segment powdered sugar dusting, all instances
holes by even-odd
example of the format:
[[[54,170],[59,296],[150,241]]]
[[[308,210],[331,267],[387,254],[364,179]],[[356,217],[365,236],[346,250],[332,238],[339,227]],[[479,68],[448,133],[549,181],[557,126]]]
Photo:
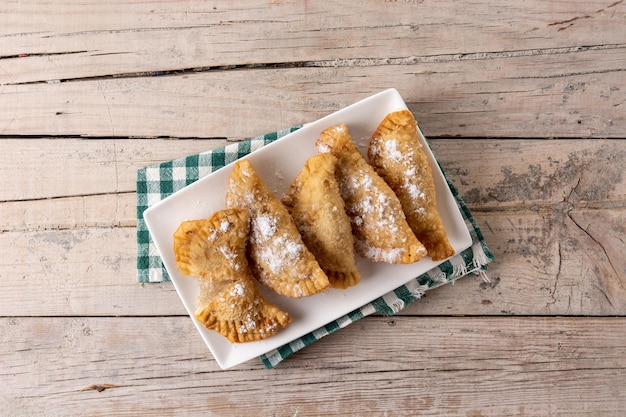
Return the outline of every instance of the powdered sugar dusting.
[[[319,153],[331,153],[331,149],[327,144],[323,143],[318,143],[317,145],[317,149]]]
[[[362,175],[361,184],[365,189],[370,189],[372,185],[373,181],[371,177],[366,175]]]
[[[255,238],[260,242],[264,242],[268,240],[275,234],[277,229],[276,227],[277,221],[274,217],[266,215],[258,216],[253,219],[253,224],[254,230],[258,233],[255,233]]]
[[[235,283],[229,290],[229,294],[234,297],[240,296],[239,297],[244,295],[245,288],[244,287],[241,283]]]
[[[259,335],[260,333],[261,337],[265,337],[265,334],[270,335],[274,333],[278,325],[274,322],[272,322],[267,324],[264,328],[260,328],[259,331]]]
[[[384,147],[385,145],[385,150],[390,159],[394,161],[399,163],[402,162],[403,156],[402,152],[399,151],[397,147],[397,142],[394,138],[394,140],[389,140],[385,142]]]
[[[387,249],[377,248],[373,247],[366,242],[358,239],[354,241],[357,248],[357,251],[367,258],[373,260],[377,262],[384,262],[393,264],[398,262],[401,258],[405,250],[401,248],[395,248]]]
[[[383,159],[391,162],[401,164],[406,168],[402,180],[401,189],[408,194],[413,201],[426,200],[427,196],[420,188],[418,183],[415,178],[416,173],[416,169],[414,165],[414,154],[412,150],[406,150],[403,153],[398,147],[398,141],[394,138],[385,140],[376,137],[372,143],[371,150],[375,156],[382,156]],[[425,213],[425,209],[419,206],[415,211],[420,214]],[[383,162],[384,165],[389,162]]]
[[[363,190],[367,192],[366,196],[360,199],[357,199],[346,205],[347,210],[352,214],[352,221],[359,227],[365,225],[373,225],[378,228],[394,233],[398,232],[397,218],[392,210],[388,209],[392,203],[384,192],[376,187],[371,176],[362,169],[356,172],[354,176],[348,178],[340,183],[340,188],[342,195],[348,197],[356,195]],[[346,198],[346,201],[351,201],[353,198]]]
[[[246,317],[247,321],[246,319],[247,328],[250,330],[254,330],[256,327],[256,322],[251,315],[249,315]]]
[[[408,181],[405,182],[405,187],[409,193],[413,200],[424,199],[426,196],[424,192],[420,190],[420,188],[415,184]]]
[[[290,238],[285,234],[277,236],[277,218],[267,215],[262,215],[252,219],[253,231],[252,238],[260,247],[257,253],[262,263],[268,266],[272,273],[276,274],[281,272],[287,266],[295,263],[303,249],[302,245]]]
[[[228,232],[230,229],[231,223],[227,220],[226,219],[221,221],[219,228],[214,230],[211,234],[207,236],[207,240],[210,242],[215,242],[217,238],[221,231],[222,234]]]
[[[293,258],[297,257],[302,251],[302,246],[293,241],[287,241],[285,245],[285,250],[288,255]]]
[[[252,192],[248,192],[243,195],[243,203],[248,206],[253,205],[256,200],[255,194]]]
[[[239,327],[239,333],[242,334],[246,334],[249,332],[254,332],[257,326],[257,321],[255,317],[252,312],[251,312],[246,315],[246,316],[242,321]]]
[[[284,268],[297,262],[303,250],[303,245],[293,239],[289,239],[287,235],[282,235],[273,237],[271,244],[266,245],[259,251],[259,255],[262,262],[268,266],[272,273],[280,273]]]
[[[222,254],[227,260],[234,269],[237,270],[240,268],[240,264],[236,262],[234,262],[237,257],[237,255],[230,247],[226,246],[221,246],[220,245],[219,250]]]
[[[428,196],[420,189],[414,177],[416,171],[414,167],[406,170],[404,177],[402,187],[410,196],[412,200],[416,202],[420,200],[424,203]],[[415,208],[414,212],[418,214],[424,214],[426,211],[424,206],[420,206]]]

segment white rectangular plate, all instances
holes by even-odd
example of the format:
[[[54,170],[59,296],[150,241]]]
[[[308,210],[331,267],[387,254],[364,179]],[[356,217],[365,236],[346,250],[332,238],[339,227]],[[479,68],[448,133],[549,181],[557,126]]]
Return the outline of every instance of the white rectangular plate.
[[[294,320],[285,328],[268,340],[239,344],[232,344],[218,333],[208,330],[193,317],[199,291],[196,279],[182,275],[176,266],[173,248],[173,235],[182,221],[205,218],[224,207],[225,185],[232,168],[232,163],[212,173],[147,209],[144,213],[144,219],[165,266],[178,293],[193,322],[221,368],[227,369],[268,352],[305,335],[395,289],[424,273],[442,262],[434,262],[428,257],[409,265],[393,265],[370,262],[360,258],[356,260],[362,277],[360,284],[346,290],[331,289],[324,293],[307,298],[293,299],[276,294],[264,287],[259,288],[268,300],[288,312]],[[365,155],[370,136],[388,113],[408,108],[396,89],[388,89],[325,117],[251,153],[247,157],[271,190],[281,199],[309,157],[317,153],[314,144],[322,130],[343,123],[347,124],[351,135],[359,148]],[[438,207],[452,245],[457,253],[471,246],[471,237],[452,194],[424,138],[420,133],[424,148],[428,154],[436,187]]]

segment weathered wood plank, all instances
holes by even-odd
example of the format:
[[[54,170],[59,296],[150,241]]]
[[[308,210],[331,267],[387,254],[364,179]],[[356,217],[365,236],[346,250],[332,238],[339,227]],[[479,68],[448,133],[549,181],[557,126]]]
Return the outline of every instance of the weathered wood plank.
[[[13,231],[69,230],[69,229],[90,227],[101,228],[132,227],[136,226],[136,193],[124,193],[122,194],[98,194],[87,196],[42,199],[0,203],[0,232]]]
[[[626,155],[626,141],[433,140],[433,146],[448,173],[472,208],[498,261],[491,269],[492,285],[470,279],[433,292],[407,311],[423,314],[545,314],[591,315],[624,314],[626,303],[624,288],[625,266],[621,254],[626,252],[624,240],[626,181],[623,174]],[[183,310],[171,286],[140,286],[135,283],[135,219],[134,172],[138,167],[199,151],[224,142],[201,141],[49,140],[5,141],[8,147],[6,160],[0,166],[7,171],[0,178],[0,189],[7,190],[3,197],[21,201],[0,202],[0,252],[7,255],[0,262],[0,274],[4,283],[0,313],[10,315],[36,315],[38,306],[45,302],[48,314],[58,315],[165,314],[183,314]],[[72,181],[59,182],[51,172],[65,172]],[[48,286],[46,293],[36,290],[42,282]],[[111,296],[105,299],[99,295],[103,287]],[[99,175],[93,176],[95,166]]]
[[[623,207],[626,199],[626,140],[563,140],[431,139],[430,143],[442,165],[466,202],[474,209],[489,210],[512,209],[527,209],[559,204],[580,207]],[[106,197],[108,202],[94,203],[82,196],[116,193],[131,193],[135,192],[136,170],[142,167],[212,149],[226,144],[226,140],[103,140],[55,139],[19,140],[0,140],[0,202],[19,201],[13,205],[0,204],[0,230],[14,230],[23,227],[36,229],[56,226],[55,221],[47,223],[42,217],[44,211],[70,210],[69,205],[81,204],[108,207],[110,202],[119,199],[121,206],[131,204],[132,196]],[[67,201],[27,201],[60,197],[77,197]],[[126,225],[134,219],[134,213],[127,211],[132,216],[119,219]],[[73,221],[77,225],[92,226],[89,222],[83,224],[77,216]],[[65,181],[58,181],[57,173],[63,173]],[[41,218],[42,222],[35,225],[34,218]]]
[[[590,49],[560,53],[502,56],[498,54],[464,57],[448,62],[412,62],[396,65],[347,66],[311,68],[254,69],[192,73],[162,77],[148,77],[89,79],[84,81],[0,86],[0,108],[7,109],[0,113],[0,135],[43,135],[211,137],[249,137],[314,120],[386,88],[397,87],[428,136],[500,137],[626,137],[626,117],[623,108],[626,102],[626,47],[602,50]]]
[[[161,415],[342,415],[409,415],[490,416],[536,415],[567,416],[620,416],[626,413],[626,320],[622,318],[422,318],[418,320],[407,317],[365,319],[304,349],[273,370],[265,370],[259,362],[253,360],[230,371],[219,371],[189,320],[183,317],[134,318],[0,318],[0,359],[4,365],[0,371],[4,383],[0,406],[6,416],[64,415],[119,416],[157,412]]]
[[[626,263],[622,255],[626,250],[625,231],[626,209],[598,210],[579,210],[543,209],[537,212],[476,212],[476,217],[497,260],[488,271],[492,281],[489,285],[478,278],[467,278],[451,287],[447,286],[434,290],[402,314],[438,315],[442,314],[487,315],[513,314],[528,315],[626,315]],[[136,249],[134,227],[77,227],[70,230],[50,230],[7,232],[0,234],[0,278],[4,284],[0,298],[0,315],[13,316],[64,315],[158,315],[185,314],[182,306],[170,284],[156,285],[135,283]],[[45,314],[40,310],[45,304]]]
[[[462,197],[471,208],[482,210],[525,209],[535,210],[547,206],[565,209],[572,208],[601,207],[608,208],[623,207],[626,200],[626,141],[620,140],[597,141],[583,140],[544,141],[532,140],[431,140],[431,144],[446,172],[459,190]]]
[[[220,4],[165,2],[154,3],[121,1],[97,2],[34,1],[30,2],[4,1],[0,7],[5,22],[0,29],[0,54],[5,64],[0,74],[0,84],[34,82],[99,76],[251,64],[302,63],[319,64],[345,59],[380,60],[419,57],[452,60],[455,54],[494,53],[548,53],[554,49],[624,44],[625,4],[606,0],[559,2],[533,1],[511,4],[491,0],[468,4],[451,1],[363,1],[359,3],[359,14],[346,10],[344,3],[336,1],[315,2],[285,1],[269,3],[264,0],[229,2]]]
[[[0,6],[0,280],[4,283],[0,298],[0,415],[326,415],[330,414],[492,416],[518,415],[619,416],[626,414],[626,260],[626,177],[626,142],[601,138],[626,138],[626,31],[626,2],[609,0],[555,2],[532,0],[510,4],[489,0],[471,3],[423,1],[361,1],[358,14],[335,0],[315,2],[251,0],[246,2],[90,1],[6,0]],[[428,137],[567,138],[560,141],[443,139],[432,143],[441,161],[475,214],[498,261],[490,269],[490,284],[473,277],[435,290],[394,318],[369,317],[301,351],[271,372],[255,360],[226,373],[217,369],[170,284],[144,285],[135,284],[135,171],[139,167],[209,149],[236,140],[313,120],[387,87],[398,87]],[[131,140],[127,137],[171,137],[208,138],[194,141]],[[39,135],[52,137],[27,142],[20,139]],[[71,135],[112,139],[81,140]]]
[[[144,286],[136,283],[135,273],[136,265],[135,228],[108,228],[75,228],[70,230],[6,233],[0,234],[2,251],[5,255],[0,264],[0,277],[7,285],[1,296],[2,304],[0,316],[76,315],[137,315],[143,308],[139,305],[152,299],[153,308],[148,307],[146,314],[183,314],[184,310],[171,285]],[[165,309],[159,313],[155,307],[159,304]],[[132,300],[138,296],[146,300]]]
[[[599,315],[624,315],[626,311],[626,262],[623,256],[626,251],[626,209],[613,210],[541,210],[535,213],[514,213],[502,212],[476,213],[476,217],[496,258],[496,262],[490,266],[488,273],[491,282],[487,283],[479,279],[460,280],[452,286],[434,290],[406,310],[405,314],[490,314],[541,315],[584,315],[586,311],[595,311]]]
[[[134,192],[136,187],[136,172],[139,168],[206,151],[226,145],[228,141],[221,139],[199,140],[91,140],[65,138],[53,139],[0,139],[0,201],[17,201],[64,197],[76,197],[97,194]],[[44,204],[58,204],[48,202]]]

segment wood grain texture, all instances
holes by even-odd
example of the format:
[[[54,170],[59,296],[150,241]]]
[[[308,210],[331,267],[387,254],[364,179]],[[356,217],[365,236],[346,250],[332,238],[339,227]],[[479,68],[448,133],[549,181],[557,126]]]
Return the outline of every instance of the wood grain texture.
[[[558,3],[537,0],[505,5],[495,0],[478,1],[466,7],[454,1],[361,1],[358,13],[340,1],[313,2],[256,0],[244,2],[179,4],[172,2],[113,1],[104,3],[94,1],[76,2],[39,0],[30,2],[6,1],[0,7],[0,11],[11,19],[0,30],[1,71],[0,84],[28,83],[119,75],[144,75],[149,72],[200,71],[223,67],[286,64],[317,66],[342,63],[352,59],[350,66],[381,62],[393,63],[408,59],[446,62],[475,56],[557,53],[580,46],[608,48],[624,46],[623,29],[626,7],[622,1],[601,0]]]
[[[165,140],[129,140],[121,139],[85,140],[74,138],[35,138],[27,140],[11,138],[1,140],[2,152],[0,152],[0,201],[19,201],[47,199],[62,197],[78,197],[99,194],[135,192],[136,183],[136,171],[141,168],[189,155],[207,151],[227,144],[226,139],[173,141]],[[59,181],[60,175],[63,181]]]
[[[436,315],[445,314],[482,315],[516,314],[521,315],[626,315],[626,265],[622,255],[626,250],[623,227],[626,222],[626,210],[576,210],[571,212],[477,213],[477,219],[497,259],[490,269],[491,283],[484,283],[478,278],[467,278],[451,287],[446,286],[436,290],[407,310],[408,314]],[[40,305],[46,305],[46,314],[55,316],[148,315],[185,314],[171,284],[135,285],[135,231],[133,227],[109,227],[75,227],[71,229],[27,232],[6,232],[0,235],[0,247],[5,255],[0,261],[0,278],[4,284],[0,314],[10,316],[35,316],[41,314]],[[38,290],[44,285],[46,292]]]
[[[417,320],[406,317],[365,319],[304,349],[272,371],[265,370],[259,361],[253,361],[229,371],[220,371],[187,317],[123,318],[6,318],[0,320],[2,339],[13,343],[0,345],[0,358],[7,366],[0,371],[3,380],[14,382],[5,385],[0,403],[5,416],[41,416],[55,409],[55,415],[126,416],[155,412],[166,415],[249,415],[258,413],[277,416],[366,415],[528,416],[539,415],[564,416],[620,416],[626,412],[626,396],[622,388],[626,382],[626,323],[620,318],[423,318]]]
[[[345,66],[312,68],[254,69],[203,72],[161,77],[145,77],[90,79],[84,81],[0,86],[0,107],[8,110],[0,114],[0,135],[58,135],[144,137],[218,137],[245,138],[312,121],[389,87],[397,87],[428,136],[503,137],[626,137],[626,117],[624,112],[626,75],[626,47],[606,50],[590,49],[553,54],[532,54],[509,57],[494,55],[470,57],[446,62],[412,62],[402,65]],[[248,84],[254,78],[254,88]]]
[[[527,209],[553,205],[598,208],[624,207],[626,196],[626,140],[560,140],[556,141],[495,139],[430,139],[429,143],[460,194],[472,209],[488,210]],[[130,198],[124,193],[135,193],[136,169],[227,145],[227,141],[222,139],[200,140],[141,140],[107,139],[97,140],[40,138],[28,140],[3,139],[0,143],[4,152],[0,152],[0,202],[23,202],[27,205],[29,200],[42,200],[40,204],[57,204],[43,200],[117,193],[119,198]],[[16,217],[6,217],[24,210],[19,208],[7,209],[8,205],[0,205],[7,215],[0,217],[0,230],[13,230],[23,221]],[[58,181],[59,172],[63,174],[64,181]]]
[[[407,310],[408,314],[529,315],[623,315],[626,311],[626,265],[621,254],[626,252],[624,225],[626,221],[626,180],[623,169],[626,164],[626,142],[617,140],[575,141],[445,139],[430,141],[444,167],[473,211],[498,261],[490,268],[491,284],[472,278],[434,291]],[[0,202],[0,252],[8,254],[0,260],[0,276],[4,283],[0,313],[8,315],[38,315],[37,306],[45,302],[48,315],[152,315],[185,314],[170,284],[138,286],[134,283],[135,255],[135,171],[138,167],[223,145],[224,141],[118,140],[41,139],[27,142],[5,141],[8,151],[1,166],[8,174],[0,177],[0,184],[12,201]],[[59,182],[51,172],[64,172],[76,180]],[[37,290],[43,282],[49,289],[44,293]],[[19,297],[23,293],[32,294],[29,298]],[[100,297],[104,290],[110,297]]]
[[[0,277],[0,416],[254,415],[259,416],[374,415],[477,416],[626,416],[626,238],[626,3],[622,0],[500,2],[496,1],[374,0],[359,1],[358,12],[339,1],[254,0],[230,2],[10,0],[0,2]],[[256,360],[221,372],[195,330],[172,285],[135,283],[135,179],[136,169],[316,119],[391,86],[397,88],[417,118],[441,163],[471,209],[497,259],[488,270],[490,282],[471,276],[432,291],[394,317],[368,317],[305,348],[269,372]]]
[[[247,137],[314,120],[387,87],[397,86],[430,136],[579,137],[626,137],[626,122],[624,118],[626,45],[621,31],[626,24],[625,3],[605,1],[557,3],[534,1],[509,6],[488,0],[460,10],[458,2],[362,2],[360,14],[339,12],[344,8],[338,3],[279,2],[267,7],[266,2],[188,5],[184,13],[176,2],[154,4],[141,2],[87,3],[5,2],[2,6],[11,19],[0,37],[0,109],[1,134],[110,136]],[[35,18],[23,18],[36,10]]]

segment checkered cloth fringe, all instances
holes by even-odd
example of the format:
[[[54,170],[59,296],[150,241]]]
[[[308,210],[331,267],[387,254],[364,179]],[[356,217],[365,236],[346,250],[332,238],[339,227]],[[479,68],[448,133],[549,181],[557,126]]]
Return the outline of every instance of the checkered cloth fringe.
[[[143,212],[150,206],[210,173],[300,128],[297,126],[225,146],[221,148],[140,169],[137,173],[137,242],[138,246],[137,267],[137,280],[142,283],[171,281],[152,241],[143,217]],[[360,308],[312,332],[260,357],[266,368],[273,368],[288,356],[323,337],[340,329],[366,316],[376,313],[388,316],[395,314],[414,301],[420,298],[424,292],[447,283],[452,283],[458,279],[472,273],[480,275],[487,280],[485,270],[493,258],[471,213],[444,172],[444,175],[460,209],[473,241],[472,246],[424,274],[415,278],[406,284]]]

